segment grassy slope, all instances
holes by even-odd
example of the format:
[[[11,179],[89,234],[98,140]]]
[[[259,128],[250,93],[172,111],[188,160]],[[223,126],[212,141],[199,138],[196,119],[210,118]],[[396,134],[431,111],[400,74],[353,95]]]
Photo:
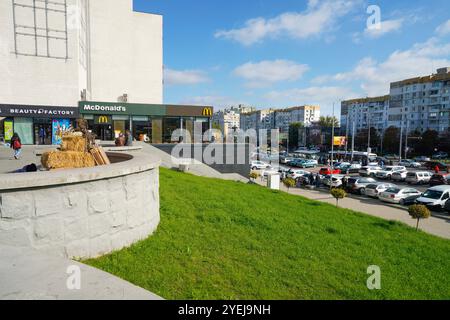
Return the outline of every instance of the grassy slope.
[[[87,263],[111,273],[158,294],[167,299],[359,299],[450,298],[450,242],[415,230],[397,222],[390,222],[283,193],[266,190],[258,186],[197,177],[161,169],[160,179],[161,209],[161,223],[155,235],[129,248]],[[369,291],[366,286],[367,270],[368,265],[380,265],[382,274],[382,291]]]

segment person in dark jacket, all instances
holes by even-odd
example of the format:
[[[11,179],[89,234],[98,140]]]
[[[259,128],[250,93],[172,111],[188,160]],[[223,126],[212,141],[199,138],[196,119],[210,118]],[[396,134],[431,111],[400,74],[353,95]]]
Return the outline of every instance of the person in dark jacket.
[[[14,133],[12,138],[11,141],[11,147],[14,151],[14,157],[17,161],[19,159],[21,152],[22,147],[21,140],[18,134],[16,133]]]

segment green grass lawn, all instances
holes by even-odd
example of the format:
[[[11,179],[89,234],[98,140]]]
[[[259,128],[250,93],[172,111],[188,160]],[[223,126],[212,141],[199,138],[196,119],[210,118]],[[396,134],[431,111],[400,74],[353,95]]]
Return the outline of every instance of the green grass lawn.
[[[160,175],[161,215],[161,224],[153,236],[127,249],[93,260],[85,261],[91,265],[109,272],[168,299],[450,299],[450,241],[419,232],[402,224],[383,220],[281,192],[270,191],[255,185],[204,178],[162,169]],[[369,291],[366,286],[368,265],[378,265],[381,269],[382,290]]]

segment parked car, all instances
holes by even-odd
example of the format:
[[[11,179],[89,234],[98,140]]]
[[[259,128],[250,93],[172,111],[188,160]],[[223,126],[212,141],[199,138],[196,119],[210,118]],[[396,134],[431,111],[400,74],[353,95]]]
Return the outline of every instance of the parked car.
[[[431,178],[429,182],[430,184],[430,186],[449,185],[450,185],[450,174],[434,174]]]
[[[287,177],[290,178],[294,179],[294,180],[298,178],[303,175],[307,174],[311,174],[310,173],[304,170],[300,170],[292,169],[288,171]]]
[[[432,158],[433,159],[447,159],[448,157],[448,153],[444,152],[440,151],[442,152],[439,152],[433,155]]]
[[[433,175],[429,172],[428,172],[422,171],[424,172],[408,172],[405,181],[409,184],[427,184],[429,183],[432,176]]]
[[[341,173],[346,174],[358,173],[362,166],[359,164],[348,164],[350,165],[343,166],[341,165],[339,169],[341,170]]]
[[[270,175],[276,174],[280,174],[279,169],[273,168],[274,167],[270,167],[266,169],[263,169],[261,175],[265,177],[269,176]]]
[[[423,194],[418,190],[411,188],[404,188],[394,187],[389,189],[379,194],[379,199],[384,202],[393,203],[404,205],[414,204],[417,199]]]
[[[400,166],[402,166],[410,168],[419,168],[421,167],[421,163],[418,162],[413,160],[407,159],[401,161],[397,164]]]
[[[408,172],[406,171],[400,171],[398,172],[393,172],[391,177],[392,181],[399,182],[404,182],[406,179]]]
[[[427,162],[432,160],[428,157],[424,156],[418,156],[420,157],[415,157],[414,160],[421,163],[423,162]]]
[[[363,194],[369,197],[376,198],[378,198],[378,195],[382,192],[386,191],[387,189],[396,187],[395,185],[388,183],[374,183],[366,186],[366,187],[361,194]]]
[[[359,171],[359,175],[364,177],[367,176],[375,177],[377,172],[382,170],[382,168],[378,166],[364,166],[366,167],[362,167]]]
[[[298,162],[297,167],[302,168],[315,168],[316,164],[314,161],[310,160],[303,160]]]
[[[443,209],[446,203],[450,198],[450,186],[444,185],[442,186],[436,186],[429,189],[420,197],[416,201],[417,204],[427,205],[426,206],[432,209],[436,209],[440,210]]]
[[[293,159],[292,157],[284,156],[280,156],[280,163],[285,164],[286,164],[290,163]]]
[[[344,181],[342,181],[345,176],[343,175],[332,175],[334,176],[328,175],[322,180],[323,184],[329,187],[338,188],[342,186],[343,182]]]
[[[319,172],[319,174],[325,176],[330,175],[341,174],[341,171],[338,169],[325,168],[321,168]]]
[[[450,199],[448,200],[447,200],[444,206],[444,208],[449,214],[450,212]]]
[[[434,171],[436,166],[438,167],[440,171],[443,171],[447,172],[448,166],[444,163],[436,161],[429,161],[425,163],[425,167],[430,170],[432,170]]]
[[[261,161],[252,161],[251,164],[251,169],[254,170],[260,170],[269,168],[270,166],[269,164]]]
[[[406,168],[403,166],[388,166],[384,168],[383,169],[376,172],[376,177],[380,179],[391,179],[394,172],[407,172]]]
[[[388,160],[398,160],[399,158],[399,156],[395,154],[387,154],[389,155],[385,155],[384,158]]]
[[[353,177],[348,179],[347,186],[347,191],[354,193],[361,194],[365,194],[365,189],[367,185],[377,183],[376,179],[371,178],[367,178]]]

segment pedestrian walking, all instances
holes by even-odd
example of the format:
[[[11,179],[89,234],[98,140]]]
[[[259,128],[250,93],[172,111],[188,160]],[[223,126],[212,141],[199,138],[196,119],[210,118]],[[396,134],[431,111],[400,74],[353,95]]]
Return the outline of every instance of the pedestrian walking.
[[[45,143],[46,134],[45,129],[41,126],[39,130],[39,140],[41,145],[44,145]]]
[[[132,146],[133,144],[133,138],[131,133],[130,130],[126,130],[125,145],[128,146]]]
[[[12,138],[11,141],[11,147],[14,151],[14,157],[17,161],[18,160],[21,153],[22,146],[20,137],[19,136],[17,133],[14,133]]]

